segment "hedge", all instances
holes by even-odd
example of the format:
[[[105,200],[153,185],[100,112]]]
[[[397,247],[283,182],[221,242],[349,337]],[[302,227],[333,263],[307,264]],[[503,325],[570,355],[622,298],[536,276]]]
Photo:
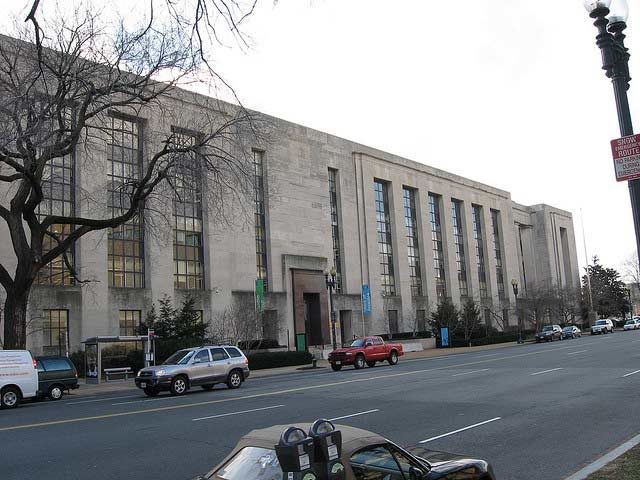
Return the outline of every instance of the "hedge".
[[[432,338],[432,332],[428,331],[422,331],[414,333],[410,332],[406,332],[390,334],[386,334],[378,335],[386,341],[393,340],[415,339],[428,338]]]
[[[247,355],[250,370],[256,370],[290,366],[311,364],[313,357],[312,353],[304,352],[290,351],[292,352],[272,352],[256,353]]]
[[[260,340],[242,341],[238,342],[238,346],[242,351],[253,350],[279,348],[280,346],[278,340],[272,339],[263,339],[265,340]]]
[[[462,338],[457,337],[452,339],[450,337],[449,345],[454,348],[459,347],[468,347],[469,343],[473,346],[479,346],[515,342],[519,339],[519,334],[516,330],[511,332],[506,332],[478,338],[472,338],[469,342]],[[437,337],[436,344],[437,348],[442,348],[441,343],[441,338]],[[533,331],[526,330],[528,331],[523,330],[522,335],[523,339]]]

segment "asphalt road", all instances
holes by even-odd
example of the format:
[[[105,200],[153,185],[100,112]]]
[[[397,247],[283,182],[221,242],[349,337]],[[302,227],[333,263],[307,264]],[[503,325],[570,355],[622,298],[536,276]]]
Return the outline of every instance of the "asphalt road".
[[[375,431],[404,446],[424,441],[430,448],[489,459],[500,479],[561,479],[640,432],[640,330],[538,345],[532,344],[428,359],[401,360],[398,365],[334,372],[330,369],[248,380],[241,389],[232,391],[221,385],[211,392],[195,391],[183,397],[162,396],[149,400],[136,390],[100,396],[66,397],[62,401],[27,404],[13,411],[0,411],[0,477],[4,480],[33,479],[188,479],[208,470],[224,457],[242,435],[255,428],[329,418],[341,423]]]

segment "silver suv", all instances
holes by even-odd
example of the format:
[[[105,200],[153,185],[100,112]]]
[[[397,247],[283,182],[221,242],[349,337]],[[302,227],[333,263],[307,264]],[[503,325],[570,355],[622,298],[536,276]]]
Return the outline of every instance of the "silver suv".
[[[238,388],[249,375],[248,360],[241,350],[234,346],[221,345],[223,346],[204,346],[180,350],[173,354],[161,365],[143,368],[138,373],[135,379],[136,386],[144,391],[147,396],[154,396],[165,390],[169,390],[172,395],[184,395],[192,386],[200,386],[205,390],[211,390],[216,383],[225,383],[231,389]]]

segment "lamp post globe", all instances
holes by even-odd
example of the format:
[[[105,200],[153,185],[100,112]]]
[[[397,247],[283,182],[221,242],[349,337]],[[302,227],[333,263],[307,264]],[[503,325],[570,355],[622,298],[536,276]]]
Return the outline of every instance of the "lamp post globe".
[[[590,13],[596,10],[604,8],[609,8],[611,4],[611,0],[584,0],[583,3],[586,10]]]
[[[629,12],[627,0],[612,0],[609,8],[610,12],[607,18],[611,24],[620,23],[626,23],[627,21]]]

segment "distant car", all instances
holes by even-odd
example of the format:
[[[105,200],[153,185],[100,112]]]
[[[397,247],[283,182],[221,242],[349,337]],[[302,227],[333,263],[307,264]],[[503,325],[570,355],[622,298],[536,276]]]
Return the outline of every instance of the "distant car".
[[[234,346],[222,345],[220,346],[204,346],[180,350],[172,355],[160,365],[144,368],[139,371],[135,379],[136,386],[141,389],[149,396],[154,396],[163,391],[169,390],[172,395],[184,395],[191,387],[198,386],[205,390],[210,390],[218,383],[226,383],[227,387],[231,389],[238,388],[250,375],[248,360],[241,350]]]
[[[495,480],[493,469],[487,461],[428,449],[421,445],[408,448],[402,448],[385,438],[371,432],[345,425],[335,425],[336,429],[341,431],[342,439],[342,447],[340,459],[344,467],[344,479],[349,480],[409,480],[420,479],[424,480],[439,479]],[[197,478],[204,480],[273,480],[285,478],[274,448],[287,426],[281,425],[253,431],[242,437],[231,453],[217,466],[210,472]],[[301,424],[297,426],[307,432],[311,424]]]
[[[333,370],[338,371],[345,365],[353,365],[357,369],[364,368],[365,364],[373,368],[377,362],[381,362],[388,361],[389,365],[394,365],[398,363],[398,358],[404,354],[402,344],[390,343],[385,343],[381,337],[377,336],[370,336],[368,337],[360,338],[353,341],[350,347],[336,349],[329,354],[328,360]]]
[[[46,396],[51,400],[55,401],[60,400],[63,396],[65,391],[78,388],[78,375],[75,367],[68,357],[60,356],[41,356],[36,358],[39,384],[38,390],[40,399]]]
[[[614,327],[613,323],[611,319],[599,319],[595,323],[591,328],[591,335],[611,333],[615,332],[614,331]]]
[[[574,326],[568,326],[562,329],[562,339],[567,339],[572,338],[570,339],[578,338],[582,336],[581,330],[578,327]]]
[[[547,341],[562,340],[562,328],[558,325],[549,325],[544,327],[541,331],[536,334],[536,342],[539,343],[543,341]]]
[[[628,320],[625,324],[623,328],[625,331],[630,330],[635,330],[639,328],[640,328],[640,320],[638,320],[634,318],[635,319]]]

